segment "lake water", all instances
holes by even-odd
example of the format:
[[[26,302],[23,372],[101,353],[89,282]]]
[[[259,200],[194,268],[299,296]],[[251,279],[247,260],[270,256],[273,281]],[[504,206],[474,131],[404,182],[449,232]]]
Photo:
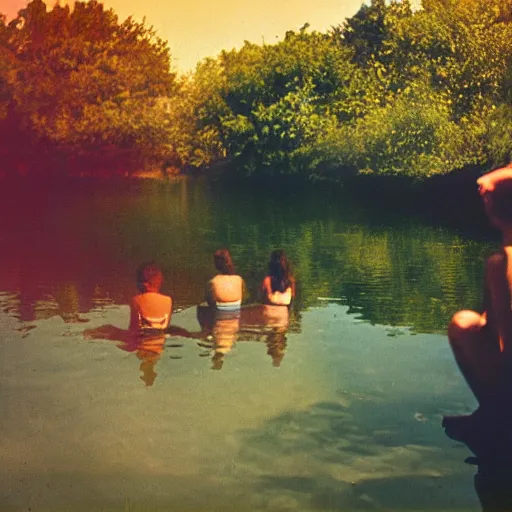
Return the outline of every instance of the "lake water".
[[[470,451],[445,437],[440,424],[442,415],[469,412],[476,406],[455,365],[444,334],[449,317],[458,309],[479,307],[484,258],[493,249],[493,241],[412,217],[360,206],[338,190],[235,186],[190,179],[170,183],[90,184],[3,188],[0,207],[0,329],[0,511],[269,511],[421,510],[476,511],[480,508],[473,485],[475,468],[463,463]],[[213,337],[200,334],[194,306],[203,300],[205,282],[213,273],[212,252],[227,246],[254,299],[272,249],[283,247],[290,257],[298,283],[298,295],[289,322],[246,323],[225,330],[230,341],[224,351],[215,350]],[[140,261],[158,260],[166,277],[163,291],[173,296],[176,311],[172,323],[192,333],[187,337],[169,336],[153,347],[134,347],[123,341],[122,330],[128,326],[128,299],[136,293],[134,274]]]

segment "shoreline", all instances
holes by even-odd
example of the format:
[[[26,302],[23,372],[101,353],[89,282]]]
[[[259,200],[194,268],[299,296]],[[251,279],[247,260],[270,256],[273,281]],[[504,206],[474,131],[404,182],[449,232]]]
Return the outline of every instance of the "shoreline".
[[[109,186],[145,184],[165,184],[191,179],[204,179],[227,191],[247,188],[258,190],[279,189],[284,197],[297,191],[314,189],[336,195],[339,200],[349,199],[368,209],[380,209],[405,215],[416,214],[431,222],[438,222],[470,227],[489,229],[476,185],[476,179],[487,170],[480,167],[468,168],[445,175],[432,177],[421,181],[399,176],[353,175],[344,180],[312,180],[299,175],[260,175],[244,176],[232,161],[223,161],[203,168],[182,168],[171,167],[165,172],[158,163],[137,168],[133,165],[124,166],[122,161],[115,164],[109,159],[91,160],[86,161],[72,172],[66,172],[63,160],[52,159],[43,163],[38,173],[34,168],[21,163],[19,173],[0,167],[0,182],[4,184],[4,189],[28,188],[37,194],[42,193],[45,188],[58,188],[73,187],[87,183],[97,186]],[[69,159],[70,166],[77,162]]]

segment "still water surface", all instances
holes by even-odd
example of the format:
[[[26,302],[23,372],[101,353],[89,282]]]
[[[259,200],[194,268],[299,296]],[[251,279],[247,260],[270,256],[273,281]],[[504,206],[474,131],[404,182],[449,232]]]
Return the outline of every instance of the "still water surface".
[[[479,307],[483,262],[494,243],[417,219],[361,207],[337,191],[235,187],[188,179],[171,183],[113,184],[4,189],[0,206],[0,324],[3,335],[0,344],[0,511],[120,510],[183,511],[480,510],[472,483],[473,468],[463,464],[468,449],[446,438],[439,424],[443,414],[469,412],[475,405],[456,368],[443,335],[447,321],[456,309]],[[200,334],[194,306],[203,300],[205,282],[212,274],[212,252],[219,247],[228,247],[254,298],[271,250],[282,246],[288,252],[298,283],[298,297],[288,324],[243,322],[237,335],[227,323],[223,333],[233,334],[228,350],[215,351],[210,337]],[[161,264],[166,279],[163,291],[172,295],[177,310],[172,323],[191,333],[186,337],[172,335],[153,346],[133,347],[122,337],[128,323],[128,300],[136,292],[133,273],[140,262],[153,258]]]

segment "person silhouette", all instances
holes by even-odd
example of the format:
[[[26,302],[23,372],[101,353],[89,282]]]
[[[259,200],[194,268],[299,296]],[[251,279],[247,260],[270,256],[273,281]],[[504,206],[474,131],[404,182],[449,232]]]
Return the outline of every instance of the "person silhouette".
[[[480,446],[485,443],[485,439],[502,434],[503,425],[512,426],[512,410],[511,406],[512,388],[512,319],[511,299],[512,277],[512,164],[488,173],[477,180],[487,216],[493,225],[502,232],[502,244],[500,250],[487,259],[485,269],[484,298],[484,309],[482,313],[466,310],[457,312],[453,317],[448,327],[448,338],[456,360],[461,371],[478,402],[478,408],[474,413],[464,416],[446,416],[443,420],[443,427],[450,438],[464,442],[469,445]]]

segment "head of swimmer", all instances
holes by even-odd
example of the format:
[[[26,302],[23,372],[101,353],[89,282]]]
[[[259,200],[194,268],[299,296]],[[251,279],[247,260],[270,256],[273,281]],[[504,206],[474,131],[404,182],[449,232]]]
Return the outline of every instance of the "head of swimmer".
[[[218,249],[214,254],[214,261],[215,267],[220,274],[233,275],[235,274],[234,266],[232,260],[230,253],[227,249]]]
[[[507,166],[490,172],[477,179],[479,192],[483,200],[486,213],[493,225],[502,231],[512,232],[512,163]]]
[[[161,270],[155,262],[147,262],[140,265],[136,273],[137,287],[141,293],[154,292],[156,293],[160,291],[161,286],[163,282],[163,275]]]

